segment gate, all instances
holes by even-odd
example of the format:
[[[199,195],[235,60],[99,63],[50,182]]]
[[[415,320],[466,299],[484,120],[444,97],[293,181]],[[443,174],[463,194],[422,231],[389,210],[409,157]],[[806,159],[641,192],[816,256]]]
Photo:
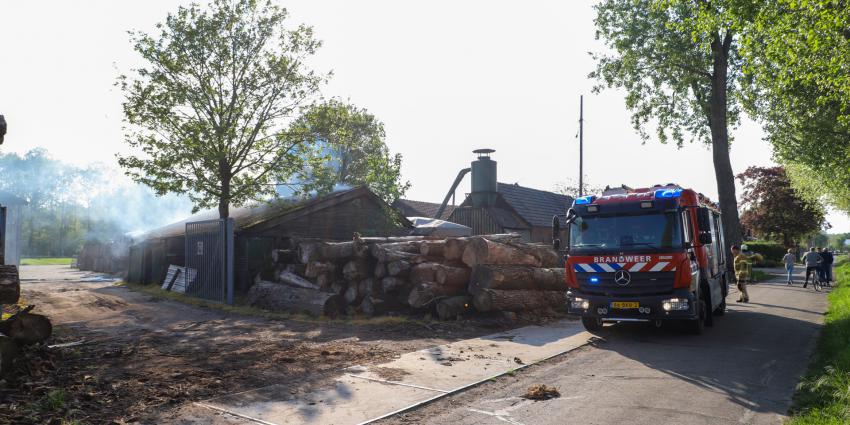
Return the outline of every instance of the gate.
[[[232,304],[234,288],[234,241],[233,218],[212,220],[186,223],[185,242],[185,265],[188,272],[183,274],[184,278],[186,294],[212,301]]]

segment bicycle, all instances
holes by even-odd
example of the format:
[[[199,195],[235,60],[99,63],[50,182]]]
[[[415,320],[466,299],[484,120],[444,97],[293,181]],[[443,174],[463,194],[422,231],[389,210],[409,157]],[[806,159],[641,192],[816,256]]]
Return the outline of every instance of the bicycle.
[[[823,287],[823,285],[820,280],[820,278],[818,275],[818,273],[814,273],[813,278],[812,284],[816,292],[820,292]]]

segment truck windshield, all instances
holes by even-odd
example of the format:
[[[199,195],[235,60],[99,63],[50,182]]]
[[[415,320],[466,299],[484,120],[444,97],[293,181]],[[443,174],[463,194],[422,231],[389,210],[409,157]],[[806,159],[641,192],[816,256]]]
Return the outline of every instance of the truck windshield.
[[[681,222],[676,212],[634,215],[608,216],[591,216],[579,217],[572,223],[570,231],[570,245],[571,251],[605,251],[616,250],[620,252],[637,251],[668,251],[682,246]]]

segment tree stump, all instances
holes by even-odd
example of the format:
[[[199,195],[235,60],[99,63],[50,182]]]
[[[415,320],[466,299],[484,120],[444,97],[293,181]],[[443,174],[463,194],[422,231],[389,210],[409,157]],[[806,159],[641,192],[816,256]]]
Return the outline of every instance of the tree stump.
[[[14,304],[18,302],[20,295],[20,280],[17,266],[11,265],[0,265],[0,304]]]

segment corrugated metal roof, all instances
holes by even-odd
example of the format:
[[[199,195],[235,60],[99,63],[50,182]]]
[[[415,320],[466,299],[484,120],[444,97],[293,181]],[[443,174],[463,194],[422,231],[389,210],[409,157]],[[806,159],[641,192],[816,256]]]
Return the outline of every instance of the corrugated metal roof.
[[[569,196],[541,190],[524,187],[514,184],[498,183],[498,192],[507,203],[525,220],[533,226],[546,227],[551,227],[553,215],[564,215],[568,207],[572,204],[573,198]]]
[[[328,207],[336,204],[336,202],[348,198],[367,195],[373,197],[379,201],[384,202],[364,186],[336,192],[325,196],[306,198],[281,198],[244,207],[230,209],[230,217],[234,219],[234,229],[237,233],[241,231],[276,218],[294,214],[308,207],[318,207],[326,203]],[[218,210],[206,210],[193,215],[184,220],[170,224],[146,233],[139,238],[140,240],[181,236],[185,233],[185,226],[187,222],[214,220],[219,218]],[[404,217],[401,218],[408,227],[413,227]]]
[[[441,204],[421,201],[402,199],[397,199],[392,206],[399,210],[406,217],[423,217],[434,218]],[[455,207],[456,206],[448,205],[439,219],[446,220],[451,214]]]

